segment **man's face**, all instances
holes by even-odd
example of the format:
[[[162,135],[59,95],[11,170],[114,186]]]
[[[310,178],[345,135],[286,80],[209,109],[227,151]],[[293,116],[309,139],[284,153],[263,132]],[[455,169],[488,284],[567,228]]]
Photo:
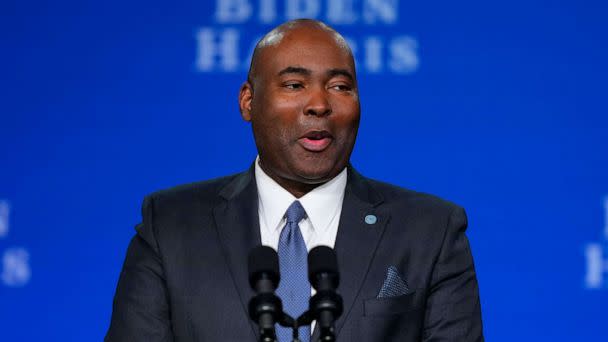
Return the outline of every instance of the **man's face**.
[[[251,85],[245,84],[241,90],[240,102],[243,118],[251,123],[262,167],[274,180],[304,184],[318,184],[328,181],[342,171],[348,162],[355,142],[360,116],[360,108],[353,60],[348,50],[338,44],[332,34],[317,28],[301,27],[287,32],[278,45],[265,47],[260,51],[255,78]]]

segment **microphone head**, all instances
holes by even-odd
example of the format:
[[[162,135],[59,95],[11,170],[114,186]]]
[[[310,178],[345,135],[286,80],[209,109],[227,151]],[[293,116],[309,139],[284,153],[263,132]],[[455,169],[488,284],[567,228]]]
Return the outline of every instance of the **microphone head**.
[[[250,286],[255,290],[258,281],[263,278],[270,280],[274,289],[278,286],[280,279],[279,261],[276,251],[270,247],[266,246],[258,246],[249,252],[248,262],[249,278]]]
[[[327,276],[331,279],[332,287],[337,288],[339,281],[339,276],[337,258],[334,250],[327,246],[317,246],[310,251],[308,255],[308,273],[310,282],[316,290],[318,282],[318,277],[321,275]]]

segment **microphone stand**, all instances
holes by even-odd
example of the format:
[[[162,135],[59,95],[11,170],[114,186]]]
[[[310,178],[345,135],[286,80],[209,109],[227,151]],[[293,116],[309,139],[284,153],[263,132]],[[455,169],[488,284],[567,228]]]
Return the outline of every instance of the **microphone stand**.
[[[275,294],[260,294],[251,299],[249,305],[251,319],[262,316],[265,318],[259,321],[260,342],[277,342],[277,339],[273,321],[274,316],[276,319],[276,323],[283,327],[292,328],[292,342],[301,342],[299,338],[299,327],[310,325],[314,318],[310,310],[306,311],[302,315],[295,319],[283,311],[280,300]],[[263,313],[267,315],[260,315]]]
[[[335,319],[341,315],[343,309],[342,298],[337,293],[326,290],[320,290],[310,300],[310,309],[301,314],[294,323],[294,341],[297,341],[297,327],[311,325],[312,321],[317,317],[317,323],[320,333],[319,342],[335,342]]]
[[[301,342],[299,338],[299,327],[297,323],[297,321],[295,321],[293,326],[292,327],[292,342]]]

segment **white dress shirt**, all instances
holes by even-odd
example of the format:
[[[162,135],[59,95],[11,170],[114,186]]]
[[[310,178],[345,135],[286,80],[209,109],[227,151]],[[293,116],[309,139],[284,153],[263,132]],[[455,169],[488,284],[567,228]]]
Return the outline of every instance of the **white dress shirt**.
[[[259,216],[261,243],[278,251],[278,243],[281,231],[287,222],[284,216],[288,208],[295,200],[299,200],[306,212],[307,217],[298,223],[308,251],[317,246],[324,245],[333,248],[335,244],[347,179],[347,172],[346,168],[330,181],[317,187],[298,199],[278,184],[259,167],[259,156],[255,164],[255,175],[259,198]]]
[[[286,223],[285,214],[288,208],[295,200],[299,200],[306,212],[308,217],[299,222],[299,226],[308,251],[317,246],[324,245],[333,248],[335,244],[347,179],[347,172],[346,168],[330,181],[317,187],[298,199],[282,187],[261,169],[258,156],[255,163],[255,176],[258,192],[258,198],[259,204],[258,209],[261,241],[262,245],[269,246],[278,251],[278,243],[281,232]],[[311,325],[311,335],[314,330],[317,321],[313,321]],[[311,286],[311,296],[315,294],[315,290]]]

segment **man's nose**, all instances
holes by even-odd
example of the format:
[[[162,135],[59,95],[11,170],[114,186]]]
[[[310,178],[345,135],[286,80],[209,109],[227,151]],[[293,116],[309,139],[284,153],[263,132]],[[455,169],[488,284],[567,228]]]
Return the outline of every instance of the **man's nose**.
[[[329,95],[325,89],[320,89],[311,91],[309,100],[304,109],[304,113],[308,115],[322,116],[326,116],[332,113],[331,105],[328,99],[328,95]]]

